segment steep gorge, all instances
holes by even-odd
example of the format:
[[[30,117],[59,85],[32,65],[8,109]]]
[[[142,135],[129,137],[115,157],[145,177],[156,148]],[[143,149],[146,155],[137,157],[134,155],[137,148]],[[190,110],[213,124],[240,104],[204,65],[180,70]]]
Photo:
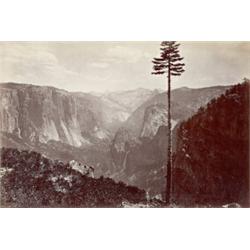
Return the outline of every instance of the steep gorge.
[[[158,195],[163,193],[165,182],[166,162],[167,142],[166,138],[167,134],[166,125],[167,118],[166,115],[167,111],[166,103],[167,97],[166,93],[160,93],[147,101],[137,108],[123,125],[117,132],[112,142],[111,151],[111,156],[117,171],[111,176],[117,180],[121,180],[137,186],[146,190],[152,195]],[[219,86],[214,87],[198,89],[181,88],[172,91],[172,114],[173,146],[175,149],[176,133],[180,123],[184,120],[195,114],[201,106],[205,106],[210,100],[219,96],[225,92],[230,87]]]

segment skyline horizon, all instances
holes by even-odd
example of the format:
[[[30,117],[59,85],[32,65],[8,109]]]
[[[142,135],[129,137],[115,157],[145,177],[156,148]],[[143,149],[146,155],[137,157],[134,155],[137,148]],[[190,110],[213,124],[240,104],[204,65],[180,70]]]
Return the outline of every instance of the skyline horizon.
[[[167,79],[161,76],[155,76],[151,74],[153,65],[151,61],[153,58],[158,56],[160,52],[160,42],[156,41],[146,42],[129,42],[0,42],[1,66],[0,82],[10,82],[31,83],[41,86],[46,85],[64,89],[69,91],[90,92],[123,91],[139,88],[154,89],[166,89],[166,83]],[[180,50],[180,54],[184,57],[185,71],[182,76],[173,78],[172,85],[173,89],[184,86],[192,88],[198,88],[207,87],[215,85],[231,85],[242,80],[244,77],[249,78],[250,74],[249,70],[250,66],[250,42],[186,42],[181,42]]]
[[[95,91],[79,91],[69,90],[62,87],[59,87],[51,85],[44,84],[44,85],[34,83],[18,82],[11,81],[8,81],[4,82],[0,82],[0,85],[7,84],[27,85],[35,86],[40,87],[44,87],[53,88],[71,93],[75,93],[98,94],[113,93],[126,92],[133,91],[141,89],[146,90],[156,91],[160,91],[161,93],[166,92],[167,92],[167,89],[159,88],[148,88],[140,86],[134,88],[128,89],[111,90]],[[201,89],[217,87],[233,86],[242,83],[244,79],[249,79],[245,77],[240,81],[234,83],[222,84],[217,84],[219,85],[214,84],[206,86],[194,86],[190,87],[187,85],[180,86],[172,88],[171,87],[171,91],[174,90],[187,88],[188,89],[194,90],[195,89]]]

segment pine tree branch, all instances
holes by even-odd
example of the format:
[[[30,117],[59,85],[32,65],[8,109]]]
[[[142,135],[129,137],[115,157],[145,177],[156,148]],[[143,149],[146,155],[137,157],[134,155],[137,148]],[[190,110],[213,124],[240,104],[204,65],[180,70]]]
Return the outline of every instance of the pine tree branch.
[[[153,58],[154,61],[159,62],[164,62],[166,61],[162,58]]]
[[[184,67],[180,66],[170,66],[171,69],[178,69],[176,70],[180,69],[184,69]]]
[[[180,73],[171,73],[172,76],[180,76],[182,74]]]
[[[183,63],[177,63],[173,64],[175,63],[170,63],[171,66],[176,67],[182,67],[186,65]]]
[[[161,62],[158,62],[153,60],[152,63],[156,65],[165,65]]]
[[[176,62],[181,61],[185,58],[181,57],[179,58],[175,58],[177,59],[173,58],[172,57],[171,62]]]
[[[157,71],[160,70],[161,70],[168,67],[165,65],[155,65],[154,64],[153,69]]]
[[[156,74],[154,75],[162,74],[166,73],[166,71],[157,71],[155,72],[150,73],[152,74]]]

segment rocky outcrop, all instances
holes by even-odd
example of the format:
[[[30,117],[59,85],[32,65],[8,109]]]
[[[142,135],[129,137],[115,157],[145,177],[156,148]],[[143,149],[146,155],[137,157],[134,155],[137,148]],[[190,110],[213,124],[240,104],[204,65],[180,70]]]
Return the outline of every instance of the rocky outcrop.
[[[166,108],[162,105],[158,104],[159,105],[152,105],[146,108],[144,116],[144,119],[142,129],[140,135],[140,137],[144,137],[153,138],[157,132],[159,128],[159,127],[164,125],[167,126],[167,112]]]
[[[161,126],[167,126],[167,110],[165,106],[161,104],[155,104],[157,105],[152,105],[146,108],[144,116],[144,119],[141,134],[140,132],[140,137],[147,137],[152,139],[154,137]],[[177,123],[177,121],[173,120],[171,120],[171,129],[173,130],[175,127]]]
[[[72,160],[69,162],[69,166],[73,169],[81,173],[82,174],[92,178],[94,178],[94,167],[86,165],[87,164],[83,164],[74,160]]]

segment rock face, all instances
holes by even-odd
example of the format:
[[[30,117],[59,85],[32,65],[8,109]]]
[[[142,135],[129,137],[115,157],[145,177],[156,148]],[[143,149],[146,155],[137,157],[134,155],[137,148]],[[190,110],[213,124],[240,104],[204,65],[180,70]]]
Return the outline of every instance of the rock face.
[[[113,177],[124,181],[142,188],[149,192],[151,196],[161,194],[165,186],[165,178],[167,154],[167,109],[166,105],[167,101],[167,97],[166,93],[160,93],[147,101],[137,108],[124,124],[122,129],[118,130],[112,143],[111,149],[111,153],[116,172]],[[176,132],[181,122],[194,114],[202,106],[206,105],[212,98],[216,97],[225,92],[228,87],[223,87],[219,86],[210,88],[198,89],[181,88],[172,91],[172,116],[173,148],[175,148]]]
[[[163,104],[155,104],[157,105],[152,105],[146,108],[144,116],[144,122],[143,120],[142,130],[140,134],[140,137],[147,137],[152,139],[156,134],[158,130],[161,126],[167,126],[167,110]],[[171,127],[172,131],[175,127],[177,123],[177,121],[173,120],[171,120],[172,128]]]
[[[68,144],[72,146],[78,147],[90,144],[99,140],[106,140],[111,138],[113,132],[126,120],[133,110],[132,106],[135,108],[143,102],[157,93],[149,90],[140,89],[132,91],[119,92],[115,92],[99,97],[83,93],[72,93],[51,87],[43,87],[25,84],[6,83],[0,85],[0,96],[1,100],[0,111],[0,118],[1,124],[0,131],[15,134],[19,137],[30,143],[46,143],[52,140]]]
[[[197,114],[181,124],[178,131],[176,155],[174,162],[173,180],[174,186],[174,199],[181,204],[187,206],[193,206],[194,204],[218,206],[232,203],[237,203],[243,206],[249,206],[249,81],[243,84],[235,86],[217,99],[213,99],[206,107],[199,110]]]
[[[0,94],[1,96],[0,116],[2,132],[12,133],[16,134],[25,141],[35,144],[38,143],[45,143],[52,140],[57,141],[78,147],[92,143],[94,139],[107,139],[109,134],[105,127],[99,109],[92,106],[98,104],[86,97],[75,94],[71,94],[65,91],[49,87],[41,87],[30,85],[13,84],[1,84]]]
[[[71,160],[69,163],[69,166],[73,169],[80,172],[80,173],[89,177],[94,178],[94,168],[91,166],[86,165],[76,161],[75,160]]]
[[[167,111],[164,106],[165,105],[156,104],[158,105],[152,105],[146,108],[144,116],[144,119],[142,129],[140,136],[140,137],[144,137],[153,138],[157,132],[160,126],[167,126]]]

